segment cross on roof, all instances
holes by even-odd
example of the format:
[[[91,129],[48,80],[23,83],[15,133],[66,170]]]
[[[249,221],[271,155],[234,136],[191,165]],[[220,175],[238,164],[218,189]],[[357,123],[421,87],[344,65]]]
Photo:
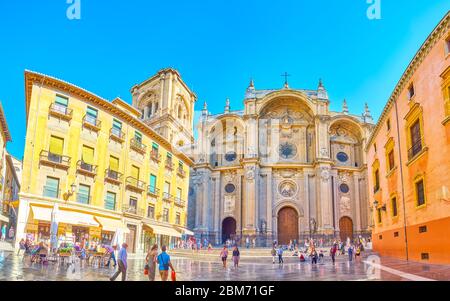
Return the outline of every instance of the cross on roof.
[[[288,87],[288,77],[292,76],[286,72],[285,73],[281,75],[281,76],[285,78],[285,87]]]

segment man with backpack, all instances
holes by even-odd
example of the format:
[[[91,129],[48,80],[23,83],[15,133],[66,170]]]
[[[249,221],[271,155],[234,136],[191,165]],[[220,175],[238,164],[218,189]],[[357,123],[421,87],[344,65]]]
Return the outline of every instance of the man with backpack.
[[[166,252],[167,249],[166,246],[162,246],[161,251],[162,249],[162,253],[157,257],[157,263],[159,264],[159,268],[161,279],[162,281],[166,281],[168,280],[169,272],[169,267],[174,273],[175,271],[171,262],[170,257]]]

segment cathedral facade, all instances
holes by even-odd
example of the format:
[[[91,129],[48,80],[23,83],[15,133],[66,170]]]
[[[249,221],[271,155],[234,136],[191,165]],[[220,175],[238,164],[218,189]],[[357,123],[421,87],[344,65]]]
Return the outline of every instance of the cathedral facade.
[[[194,151],[195,164],[191,173],[189,198],[188,225],[198,237],[206,238],[218,244],[230,239],[238,240],[247,237],[256,238],[258,246],[269,245],[274,239],[281,243],[313,237],[330,239],[351,237],[368,234],[371,226],[367,187],[367,165],[364,149],[368,137],[373,127],[373,122],[367,104],[362,115],[350,115],[345,101],[341,112],[330,112],[328,94],[321,81],[316,90],[305,90],[291,89],[286,81],[284,88],[275,90],[257,90],[252,80],[246,91],[243,111],[232,111],[228,99],[223,114],[211,115],[205,103],[198,126],[198,137]]]

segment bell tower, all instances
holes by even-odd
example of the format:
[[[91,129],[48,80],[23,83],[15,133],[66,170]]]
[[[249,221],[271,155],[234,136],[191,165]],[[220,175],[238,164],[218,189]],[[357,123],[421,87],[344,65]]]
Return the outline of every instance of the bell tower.
[[[197,97],[189,88],[183,80],[177,70],[170,68],[160,70],[156,75],[135,86],[131,89],[132,97],[132,105],[141,112],[141,119],[149,126],[166,139],[173,145],[181,148],[190,145],[194,143],[193,131],[194,113],[194,107]]]

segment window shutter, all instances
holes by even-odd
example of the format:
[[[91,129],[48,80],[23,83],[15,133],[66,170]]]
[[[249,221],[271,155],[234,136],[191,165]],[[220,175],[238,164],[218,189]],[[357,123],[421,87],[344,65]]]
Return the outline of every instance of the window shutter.
[[[68,105],[68,98],[58,95],[56,95],[56,99],[55,102],[60,105],[67,107]]]
[[[63,153],[64,139],[53,136],[51,136],[50,140],[50,144],[49,151],[50,153],[58,155],[62,155]]]
[[[87,109],[87,115],[91,116],[95,118],[97,118],[98,112],[96,109],[89,107]]]
[[[139,168],[135,166],[132,166],[131,175],[133,178],[138,179],[139,179]]]
[[[118,172],[119,170],[119,159],[112,156],[110,156],[110,170]]]
[[[83,146],[82,157],[83,162],[87,164],[93,165],[94,161],[94,149],[86,146]]]

